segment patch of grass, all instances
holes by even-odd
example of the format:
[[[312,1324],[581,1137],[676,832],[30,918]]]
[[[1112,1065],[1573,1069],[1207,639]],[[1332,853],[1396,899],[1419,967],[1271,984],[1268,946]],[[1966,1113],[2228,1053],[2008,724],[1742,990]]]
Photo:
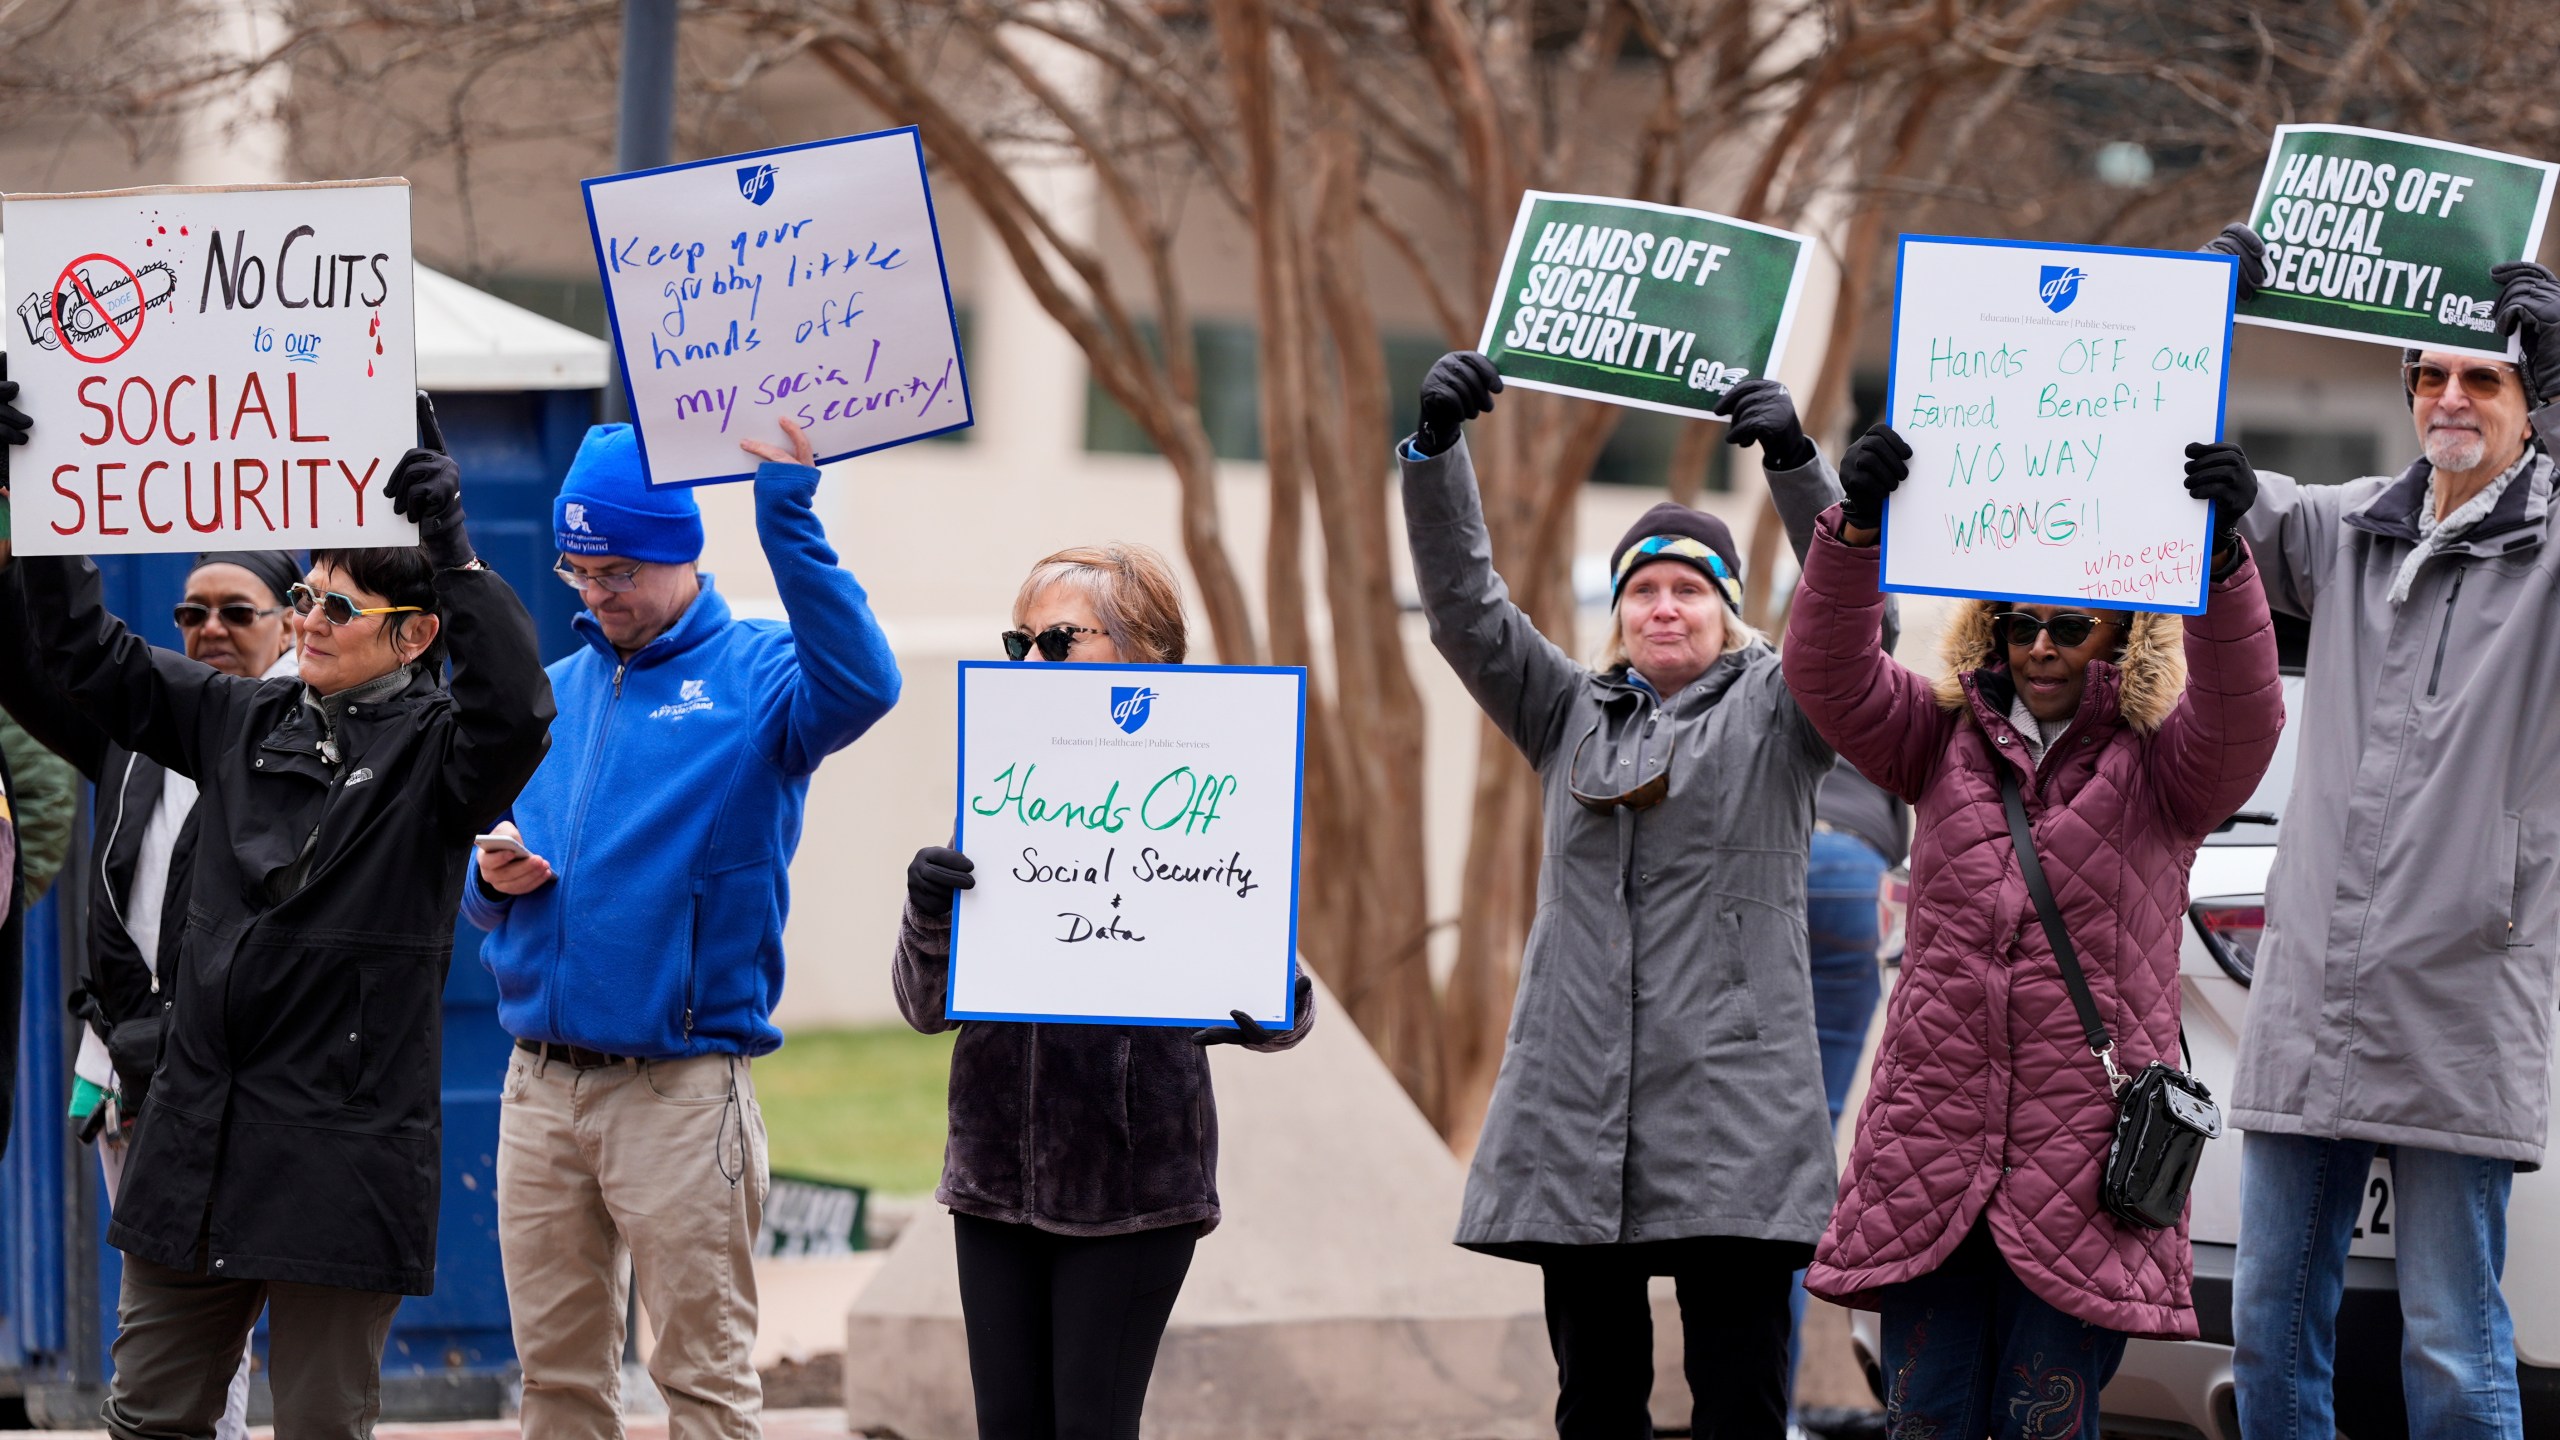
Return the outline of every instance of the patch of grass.
[[[871,1187],[885,1194],[931,1193],[939,1179],[946,1126],[947,1076],[955,1032],[929,1037],[895,1025],[841,1030],[794,1030],[780,1050],[755,1062],[755,1084],[768,1131],[771,1169]]]

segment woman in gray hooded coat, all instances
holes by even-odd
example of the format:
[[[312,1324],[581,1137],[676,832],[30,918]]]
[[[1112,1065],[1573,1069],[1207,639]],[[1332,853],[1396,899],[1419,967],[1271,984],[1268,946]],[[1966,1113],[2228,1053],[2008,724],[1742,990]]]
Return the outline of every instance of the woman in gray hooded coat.
[[[1534,627],[1496,573],[1460,423],[1491,407],[1502,382],[1484,356],[1458,352],[1438,361],[1423,385],[1422,428],[1399,447],[1408,540],[1433,642],[1492,720],[1538,771],[1544,798],[1538,900],[1502,1067],[1470,1172],[1457,1241],[1465,1247],[1541,1265],[1559,1383],[1558,1432],[1565,1439],[1645,1435],[1652,1376],[1647,1277],[1677,1279],[1696,1435],[1779,1437],[1785,1432],[1789,1278],[1808,1261],[1830,1214],[1836,1179],[1808,974],[1805,877],[1815,791],[1834,758],[1787,691],[1775,650],[1740,619],[1741,567],[1728,529],[1715,517],[1671,503],[1654,507],[1611,554],[1614,631],[1601,669],[1581,666]],[[1802,432],[1784,388],[1765,379],[1737,386],[1724,403],[1731,444],[1758,443],[1800,548],[1838,483]]]

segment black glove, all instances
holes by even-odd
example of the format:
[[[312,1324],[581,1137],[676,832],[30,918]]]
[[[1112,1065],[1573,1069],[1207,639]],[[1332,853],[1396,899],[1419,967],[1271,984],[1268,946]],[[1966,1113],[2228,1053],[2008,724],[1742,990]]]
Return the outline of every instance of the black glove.
[[[419,546],[438,570],[465,568],[476,558],[467,533],[461,501],[458,468],[445,452],[445,443],[428,396],[420,391],[416,399],[421,445],[405,453],[383,488],[397,514],[419,525]]]
[[[1851,444],[1841,460],[1840,473],[1844,490],[1843,517],[1846,526],[1866,531],[1881,528],[1886,498],[1907,478],[1912,448],[1888,425],[1879,421]]]
[[[1503,389],[1503,380],[1490,360],[1479,352],[1450,352],[1436,361],[1422,382],[1420,394],[1420,425],[1413,443],[1425,456],[1437,456],[1457,442],[1462,424],[1495,407],[1494,396]]]
[[[2186,446],[2185,487],[2191,496],[2215,505],[2215,530],[2213,536],[2214,571],[2218,579],[2239,556],[2236,544],[2241,519],[2252,508],[2259,489],[2256,473],[2239,445],[2227,443],[2191,443]]]
[[[1816,447],[1805,435],[1789,391],[1781,382],[1763,376],[1735,384],[1712,411],[1731,420],[1724,442],[1735,446],[1760,445],[1764,468],[1791,471],[1813,460]]]
[[[2237,297],[2244,302],[2256,298],[2270,278],[2266,246],[2260,237],[2244,222],[2234,222],[2225,226],[2214,239],[2199,247],[2200,251],[2230,254],[2238,260]]]
[[[1232,1027],[1215,1027],[1192,1032],[1192,1043],[1204,1047],[1221,1044],[1256,1045],[1273,1043],[1285,1037],[1286,1032],[1272,1032],[1240,1010],[1232,1010],[1230,1014],[1235,1023]],[[1303,1019],[1312,1003],[1313,989],[1311,980],[1302,974],[1296,979],[1294,1013]]]
[[[7,380],[7,360],[5,351],[0,351],[0,490],[7,487],[10,452],[7,447],[26,444],[31,430],[31,419],[13,404],[19,393],[18,382]]]
[[[2501,289],[2492,314],[2499,334],[2520,333],[2522,357],[2519,366],[2528,389],[2528,407],[2538,407],[2560,392],[2560,277],[2536,262],[2518,261],[2495,265],[2489,274]]]
[[[956,891],[974,888],[974,862],[956,849],[929,845],[919,850],[911,862],[906,876],[910,902],[923,914],[937,916],[949,915]]]

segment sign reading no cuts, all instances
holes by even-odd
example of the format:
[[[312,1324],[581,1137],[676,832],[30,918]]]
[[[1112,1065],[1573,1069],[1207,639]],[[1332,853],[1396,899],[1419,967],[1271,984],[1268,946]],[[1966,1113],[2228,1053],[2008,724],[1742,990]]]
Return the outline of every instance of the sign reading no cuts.
[[[1634,201],[1530,191],[1523,198],[1479,345],[1510,384],[1702,419],[1742,379],[1773,374],[1780,363],[1813,247],[1802,235],[1699,211]]]
[[[1305,671],[1292,668],[962,662],[957,845],[975,864],[976,884],[956,902],[947,1011],[951,1018],[1223,1027],[1237,1009],[1270,1028],[1294,1024],[1295,934],[1303,780]]]
[[[648,476],[653,485],[691,485],[752,478],[755,462],[739,448],[744,439],[783,443],[777,420],[787,415],[807,432],[820,464],[959,429],[973,422],[959,339],[918,132],[908,127],[583,181],[610,316]]]
[[[2494,332],[2492,266],[2537,255],[2558,165],[2457,145],[2347,126],[2305,125],[2279,127],[2249,222],[2268,245],[2269,282],[2239,313],[2245,323],[2365,341],[2502,357],[2509,349]]]
[[[2206,604],[2211,507],[2184,492],[2185,445],[2220,439],[2237,264],[2222,253],[2168,252],[1904,235],[1899,252],[1888,420],[1912,447],[1909,476],[1889,501],[1884,529],[1884,589],[2191,614]]]
[[[403,179],[250,187],[160,187],[66,195],[10,195],[6,199],[10,364],[34,427],[12,466],[14,546],[27,555],[415,544],[416,530],[380,494],[392,468],[417,439],[409,191]]]

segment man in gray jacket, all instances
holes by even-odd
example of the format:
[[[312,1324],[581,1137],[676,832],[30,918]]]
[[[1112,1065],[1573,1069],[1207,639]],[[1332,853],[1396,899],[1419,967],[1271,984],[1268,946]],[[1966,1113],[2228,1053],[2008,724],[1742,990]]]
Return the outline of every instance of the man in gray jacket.
[[[2335,1323],[2350,1241],[2376,1149],[2389,1146],[2398,1192],[2395,1227],[2408,1431],[2416,1436],[2520,1434],[2511,1322],[2499,1288],[2511,1176],[2544,1158],[2560,925],[2560,680],[2560,575],[2552,530],[2554,462],[2534,430],[2560,413],[2533,407],[2560,392],[2560,309],[2538,323],[2524,306],[2552,277],[2538,267],[2500,267],[2502,327],[2523,329],[2522,366],[2432,350],[2405,356],[2404,380],[2423,457],[2400,476],[2317,486],[2262,473],[2260,500],[2242,522],[2273,607],[2311,622],[2297,775],[2272,876],[2232,1111],[2244,1137],[2241,1234],[2233,1303],[2238,1413],[2247,1436],[2331,1435]]]

